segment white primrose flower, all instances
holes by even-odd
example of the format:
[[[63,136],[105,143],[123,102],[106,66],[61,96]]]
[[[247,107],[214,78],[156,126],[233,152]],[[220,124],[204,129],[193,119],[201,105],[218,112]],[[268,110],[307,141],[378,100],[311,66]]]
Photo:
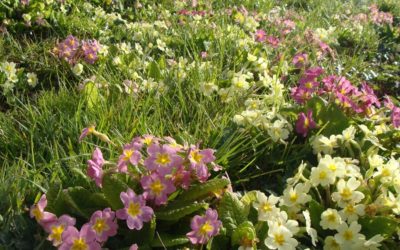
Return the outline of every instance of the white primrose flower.
[[[366,241],[364,243],[363,249],[372,250],[379,250],[381,246],[380,242],[381,242],[385,239],[379,234],[374,236],[373,237]]]
[[[336,209],[334,209],[328,208],[328,209],[324,211],[321,215],[321,219],[320,224],[323,229],[329,229],[333,230],[337,229],[342,222],[342,219],[340,215]]]
[[[324,167],[320,166],[318,167],[314,167],[311,169],[310,182],[313,186],[317,186],[320,185],[325,187],[335,183],[336,178],[335,177],[327,167]]]
[[[11,76],[15,75],[16,73],[16,64],[13,62],[4,62],[1,66],[1,70],[6,74],[8,78]]]
[[[257,195],[257,199],[253,204],[253,205],[256,209],[258,212],[258,220],[261,221],[267,221],[272,217],[279,212],[279,208],[276,207],[276,205],[279,201],[279,197],[277,197],[271,194],[268,198],[264,193],[258,192],[257,191],[256,197]]]
[[[204,82],[200,83],[200,89],[205,96],[211,96],[212,93],[218,91],[218,86],[214,84],[216,83],[212,82]]]
[[[361,216],[365,215],[365,205],[363,204],[357,204],[349,203],[340,211],[339,212],[340,216],[349,223],[353,222],[358,220],[359,216]]]
[[[356,130],[356,128],[352,125],[341,132],[343,133],[340,135],[338,135],[338,138],[342,140],[348,146],[351,141],[356,142],[354,141]]]
[[[270,226],[268,232],[268,236],[265,240],[264,242],[266,246],[270,249],[287,250],[295,250],[297,245],[298,245],[298,241],[297,240],[293,238],[293,234],[289,229],[284,226],[275,225],[271,227]]]
[[[289,136],[290,132],[287,127],[288,126],[288,122],[284,120],[276,120],[275,122],[271,124],[271,125],[267,130],[267,132],[273,141],[276,142],[280,140],[286,140]]]
[[[73,73],[78,76],[82,74],[83,72],[83,65],[79,63],[77,63],[72,69]]]
[[[338,202],[339,207],[345,207],[348,203],[352,202],[354,203],[358,203],[365,197],[363,193],[355,190],[360,186],[361,183],[354,178],[353,177],[346,181],[344,179],[340,179],[337,184],[337,192],[332,193],[332,200],[336,202]]]
[[[362,245],[365,241],[365,237],[364,235],[359,233],[361,229],[361,225],[354,221],[348,227],[348,224],[344,223],[343,223],[337,228],[338,233],[334,236],[336,241],[339,243],[342,249],[352,249],[355,247],[353,246],[358,246]]]
[[[337,138],[335,135],[331,135],[330,138],[328,138],[322,135],[319,135],[313,138],[312,145],[314,154],[318,154],[318,153],[322,152],[325,154],[331,154],[334,152],[334,148],[337,148],[338,146],[337,142]]]
[[[29,86],[34,87],[37,85],[38,81],[37,75],[34,73],[27,73],[27,82]]]
[[[339,244],[335,239],[333,236],[329,236],[327,237],[326,237],[324,241],[324,245],[323,249],[326,250],[341,250],[341,248]]]
[[[391,158],[386,164],[378,166],[377,169],[377,173],[376,171],[373,175],[373,177],[378,177],[381,179],[379,179],[381,183],[387,183],[391,182],[396,178],[400,177],[400,165],[398,161],[393,158]]]
[[[302,205],[310,201],[312,197],[308,194],[310,187],[311,186],[307,183],[299,183],[295,186],[288,186],[283,192],[282,200],[281,201],[281,205],[285,205],[289,207],[294,207],[295,211],[300,209],[300,205]]]
[[[288,219],[288,214],[284,211],[280,211],[272,217],[267,221],[269,227],[271,228],[275,226],[283,226],[287,228],[293,235],[298,233],[300,229],[299,230],[299,225],[297,221],[295,220]]]
[[[311,221],[310,214],[308,210],[304,210],[306,211],[303,211],[303,215],[305,219],[306,225],[306,230],[307,234],[311,237],[311,241],[314,247],[315,245],[316,247],[316,242],[318,242],[318,234],[316,230],[312,228],[311,227]]]

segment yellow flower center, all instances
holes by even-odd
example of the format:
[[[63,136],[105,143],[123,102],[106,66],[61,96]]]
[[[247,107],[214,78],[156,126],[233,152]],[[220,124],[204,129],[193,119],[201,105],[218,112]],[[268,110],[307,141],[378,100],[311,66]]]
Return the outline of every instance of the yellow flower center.
[[[43,217],[43,213],[36,207],[35,207],[32,212],[32,213],[37,221],[40,221]]]
[[[164,153],[159,153],[157,154],[156,163],[163,165],[167,164],[171,162],[171,160],[168,154]]]
[[[331,164],[330,163],[328,167],[331,171],[335,172],[337,169],[337,168],[336,164],[332,163]]]
[[[191,154],[192,159],[197,163],[200,163],[203,157],[204,156],[197,151],[192,151]]]
[[[124,149],[124,155],[125,155],[123,159],[124,161],[128,161],[132,156],[134,151],[130,149],[126,149],[125,151]]]
[[[345,187],[340,194],[341,195],[343,199],[347,200],[351,198],[352,194],[351,190],[347,187]]]
[[[265,212],[272,211],[272,209],[271,205],[267,202],[262,205],[262,210]]]
[[[389,177],[391,174],[390,170],[386,168],[385,167],[382,171],[382,176],[387,177]]]
[[[285,243],[285,239],[283,234],[275,234],[274,237],[275,242],[279,245],[281,246]]]
[[[310,123],[308,118],[305,118],[304,123],[304,127],[307,128],[308,128]]]
[[[94,132],[95,128],[94,126],[90,126],[88,129],[88,132],[89,134]]]
[[[305,85],[306,88],[311,89],[313,86],[312,82],[307,82]]]
[[[344,238],[348,241],[352,240],[353,239],[353,235],[352,231],[348,230],[346,230],[343,235]]]
[[[157,180],[153,182],[150,186],[150,188],[155,195],[158,196],[159,196],[164,189],[165,188],[163,184],[162,184],[160,180]]]
[[[336,215],[332,213],[328,215],[328,221],[333,222],[336,220]]]
[[[50,237],[49,235],[50,239],[54,239],[57,242],[59,242],[63,239],[61,238],[63,231],[64,233],[64,227],[63,225],[59,225],[59,226],[52,227]]]
[[[104,231],[108,230],[109,228],[109,227],[104,219],[100,218],[97,218],[95,224],[91,227],[97,232],[95,233],[100,234]]]
[[[127,213],[132,217],[136,217],[141,212],[140,205],[139,203],[131,202],[129,205],[128,210],[127,208]]]
[[[355,207],[353,205],[349,204],[350,205],[347,205],[345,209],[346,213],[351,214],[355,213]]]
[[[326,179],[327,175],[328,174],[324,171],[321,171],[319,174],[319,179]]]
[[[292,202],[296,202],[298,198],[298,196],[296,192],[292,192],[290,195],[290,201]]]
[[[71,248],[71,250],[87,250],[88,248],[88,246],[85,241],[81,238],[77,239],[75,239]]]
[[[201,227],[199,231],[201,235],[207,235],[210,231],[211,233],[214,229],[214,228],[209,221],[206,221]]]

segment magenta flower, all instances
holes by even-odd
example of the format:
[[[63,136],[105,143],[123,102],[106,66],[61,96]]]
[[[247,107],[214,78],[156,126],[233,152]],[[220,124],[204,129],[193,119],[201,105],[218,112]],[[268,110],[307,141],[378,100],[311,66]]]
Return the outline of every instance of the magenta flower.
[[[302,112],[298,115],[298,119],[296,122],[296,132],[300,134],[304,137],[306,137],[308,133],[309,130],[312,129],[316,128],[316,124],[312,117],[312,110],[308,110],[306,114]]]
[[[73,50],[77,50],[78,49],[80,45],[79,40],[75,37],[71,35],[69,35],[64,41],[63,43],[71,49]]]
[[[307,63],[308,59],[308,55],[305,53],[299,53],[297,54],[293,57],[293,58],[292,62],[296,68],[300,68],[304,67]]]
[[[37,204],[32,205],[30,209],[30,216],[31,218],[35,218],[38,223],[47,231],[49,226],[50,225],[56,221],[57,221],[57,216],[52,213],[44,211],[47,205],[47,199],[45,194],[43,194]]]
[[[92,159],[88,161],[87,173],[89,177],[93,179],[98,187],[102,187],[102,183],[103,173],[102,167],[105,161],[104,162],[103,156],[101,151],[97,146],[96,148],[92,155]]]
[[[120,196],[125,208],[117,210],[116,214],[117,218],[127,221],[127,225],[129,229],[133,229],[140,230],[143,226],[143,222],[149,222],[152,218],[154,213],[151,207],[146,206],[146,201],[142,195],[136,195],[132,189],[128,188],[127,192],[121,192]]]
[[[84,56],[85,61],[90,64],[94,64],[97,61],[98,57],[97,52],[98,52],[100,48],[100,44],[95,40],[85,40],[87,41],[82,41],[82,49]]]
[[[299,87],[293,87],[291,90],[291,97],[299,104],[303,104],[308,100],[311,98],[311,94],[312,94],[308,89]]]
[[[102,211],[99,210],[93,213],[90,219],[89,225],[90,223],[91,228],[95,233],[96,240],[99,242],[103,242],[107,241],[108,237],[111,237],[117,234],[117,230],[118,226],[115,220],[115,213],[109,208],[107,208]]]
[[[373,105],[376,105],[378,108],[381,105],[378,98],[375,94],[372,88],[366,83],[362,83],[361,90],[361,99],[364,105],[368,108]]]
[[[266,32],[263,30],[260,29],[256,31],[255,34],[255,40],[258,42],[264,42],[266,39]]]
[[[398,128],[400,125],[400,108],[398,107],[394,107],[392,110],[391,118],[393,126],[396,128]]]
[[[271,47],[276,48],[278,47],[280,42],[279,38],[272,36],[268,36],[266,39],[267,43],[271,45]]]
[[[88,127],[83,129],[79,138],[79,142],[83,141],[82,140],[82,139],[91,134],[94,132],[95,132],[95,127],[96,126],[92,125]]]
[[[129,250],[138,250],[139,249],[137,244],[134,244],[130,246]]]
[[[101,246],[95,241],[96,237],[94,231],[90,229],[90,224],[84,224],[79,232],[74,226],[70,226],[64,231],[62,235],[62,239],[63,243],[62,244],[59,248],[59,250],[101,250]]]
[[[385,95],[384,100],[384,106],[390,110],[394,110],[393,109],[395,106],[393,102],[389,96],[387,95]]]
[[[314,68],[310,68],[305,71],[305,73],[304,73],[307,78],[316,78],[323,74],[324,72],[324,70],[320,67],[312,67]]]
[[[319,86],[319,84],[317,81],[316,82],[314,77],[303,76],[299,81],[299,87],[305,89],[309,92],[313,93]]]
[[[208,55],[209,54],[205,51],[202,51],[200,54],[202,59],[206,59]]]
[[[191,166],[202,165],[213,162],[216,159],[214,155],[214,150],[212,149],[207,149],[201,150],[199,149],[195,146],[191,146],[188,158],[190,162]]]
[[[141,158],[141,154],[139,151],[141,147],[141,144],[140,144],[133,143],[129,144],[124,147],[122,155],[120,156],[117,164],[119,172],[127,173],[128,169],[127,167],[129,163],[135,166],[138,165],[139,162]]]
[[[156,143],[152,143],[147,149],[149,156],[144,162],[144,164],[148,170],[152,171],[156,171],[163,175],[171,173],[173,167],[177,167],[181,165],[183,161],[181,157],[176,154],[177,150],[169,145],[161,145]]]
[[[144,196],[146,200],[155,199],[155,204],[158,205],[165,204],[167,203],[168,195],[174,192],[176,189],[172,181],[161,176],[156,173],[152,173],[151,175],[147,176],[143,176],[140,182],[144,190],[143,196]]]
[[[211,209],[207,209],[206,214],[203,216],[195,215],[191,222],[191,227],[192,231],[186,234],[192,244],[204,244],[208,242],[212,237],[218,234],[221,226],[222,222],[218,220],[218,214],[216,210]]]
[[[46,230],[49,235],[47,238],[48,240],[53,242],[53,246],[57,247],[58,246],[62,244],[62,234],[65,230],[67,228],[70,226],[74,226],[76,222],[75,218],[71,217],[67,215],[62,215],[62,216],[52,223],[50,224]]]
[[[172,175],[172,180],[174,184],[176,187],[180,186],[184,189],[188,189],[190,185],[191,181],[191,172],[187,170],[186,170],[184,166],[181,166],[176,169],[176,170]]]

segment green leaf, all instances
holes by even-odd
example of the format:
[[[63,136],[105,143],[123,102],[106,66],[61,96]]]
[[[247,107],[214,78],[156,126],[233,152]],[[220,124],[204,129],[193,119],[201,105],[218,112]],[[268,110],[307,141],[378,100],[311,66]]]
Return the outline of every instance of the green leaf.
[[[98,99],[99,95],[98,90],[94,82],[89,82],[85,84],[84,90],[83,94],[84,93],[87,103],[88,108],[92,109],[98,103],[99,97]]]
[[[245,206],[246,211],[248,212],[253,202],[257,200],[257,193],[260,191],[252,190],[254,191],[247,192],[241,199],[241,201]]]
[[[64,199],[70,214],[78,215],[83,217],[87,219],[88,218],[90,217],[91,213],[84,210],[86,208],[90,205],[88,197],[90,197],[92,193],[82,187],[78,186],[75,187],[71,187],[64,191]]]
[[[189,239],[185,236],[174,236],[167,234],[162,234],[160,233],[157,238],[157,236],[156,236],[151,245],[153,247],[171,247],[185,244],[189,242]]]
[[[176,221],[186,216],[187,215],[189,215],[198,210],[204,208],[204,209],[208,208],[208,204],[203,202],[199,203],[193,203],[185,205],[178,207],[172,207],[168,206],[156,212],[155,213],[157,219],[162,220],[172,221]]]
[[[232,245],[241,245],[241,243],[243,240],[255,242],[254,240],[255,240],[257,236],[256,233],[254,226],[250,221],[245,221],[236,228],[237,229],[233,231],[232,238]]]
[[[235,193],[226,192],[222,198],[219,205],[218,209],[218,213],[223,224],[223,225],[227,230],[228,235],[232,235],[233,231],[243,222],[247,221],[247,214],[243,203],[240,201]]]
[[[180,202],[193,201],[208,195],[209,193],[220,190],[227,186],[231,182],[227,179],[221,179],[214,179],[209,181],[205,183],[193,185],[189,189],[185,191],[179,196],[177,198]]]
[[[228,249],[229,249],[230,246],[229,242],[229,238],[223,235],[217,235],[211,239],[211,243],[207,245],[207,249],[213,250]]]
[[[151,62],[148,69],[148,73],[149,77],[150,77],[157,81],[157,80],[161,80],[161,73],[159,68],[157,62],[153,61],[154,62]]]
[[[61,183],[57,182],[52,185],[51,186],[46,193],[47,203],[46,211],[51,212],[57,215],[58,216],[60,216],[65,213],[65,204]]]
[[[323,230],[320,225],[321,215],[324,211],[324,207],[316,201],[315,200],[311,200],[309,203],[309,210],[310,214],[311,222],[312,227],[318,231],[318,232],[322,232]]]
[[[326,126],[321,133],[327,136],[334,134],[339,134],[350,125],[349,119],[338,106],[334,103],[327,105],[323,99],[317,96],[307,101],[307,109],[311,109],[313,112],[313,117],[316,123],[321,127]]]
[[[128,189],[128,185],[123,181],[121,177],[125,177],[118,174],[113,174],[112,173],[104,175],[103,180],[103,185],[102,190],[104,194],[107,201],[113,210],[121,209],[123,206],[123,204],[120,198],[120,192],[124,192]]]
[[[386,238],[387,238],[391,237],[393,233],[395,233],[400,223],[396,220],[388,217],[380,216],[377,216],[373,217],[366,217],[359,219],[359,223],[361,224],[362,228],[362,232],[367,238],[371,238],[375,235],[379,234]]]

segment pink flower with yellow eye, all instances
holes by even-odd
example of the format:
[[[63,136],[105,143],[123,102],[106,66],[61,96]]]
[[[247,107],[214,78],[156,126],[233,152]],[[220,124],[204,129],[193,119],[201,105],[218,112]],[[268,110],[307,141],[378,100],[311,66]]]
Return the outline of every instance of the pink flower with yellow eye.
[[[141,147],[141,144],[132,143],[125,146],[117,164],[119,172],[121,172],[126,173],[128,169],[127,167],[129,163],[136,166],[139,162],[141,158],[141,154],[139,151]]]
[[[255,40],[258,42],[264,42],[266,39],[266,32],[263,30],[260,29],[256,31],[255,34]]]
[[[62,244],[62,234],[65,230],[67,228],[70,226],[74,226],[76,222],[75,218],[71,217],[67,215],[62,215],[62,216],[52,223],[50,224],[46,230],[49,235],[47,238],[48,240],[53,242],[53,246],[57,247],[58,246]]]
[[[171,173],[173,167],[177,167],[181,165],[183,161],[181,157],[177,155],[177,149],[166,144],[162,145],[160,144],[152,143],[147,149],[149,156],[144,162],[144,164],[148,170],[152,171],[156,171],[161,174],[164,175]]]
[[[143,176],[140,182],[144,190],[143,196],[144,196],[146,200],[150,200],[154,199],[156,205],[166,204],[167,203],[168,195],[174,192],[176,189],[172,181],[163,177],[156,173],[152,173],[151,175],[147,176]]]
[[[300,134],[304,137],[306,137],[308,133],[309,130],[315,128],[316,126],[316,124],[312,117],[312,110],[308,110],[306,114],[302,112],[298,115],[298,119],[296,122],[296,132]]]
[[[191,227],[192,231],[186,234],[192,244],[204,244],[208,242],[212,237],[218,235],[222,222],[218,220],[218,214],[216,210],[211,209],[207,209],[207,210],[204,216],[195,215],[191,222]]]
[[[91,225],[91,228],[95,233],[96,240],[99,242],[103,242],[107,241],[108,237],[111,237],[117,234],[117,230],[118,226],[115,220],[115,213],[109,208],[107,208],[102,211],[97,211],[92,214],[89,224]]]
[[[90,224],[84,224],[79,232],[74,226],[70,226],[64,231],[62,235],[62,239],[63,243],[62,244],[59,248],[59,250],[100,250],[101,246],[94,240],[96,239],[94,231],[90,229]]]
[[[92,159],[88,161],[87,173],[89,177],[96,181],[95,182],[98,187],[102,187],[102,183],[103,173],[102,167],[104,163],[104,161],[102,153],[100,149],[96,147],[96,148],[92,155]]]
[[[79,142],[83,141],[82,140],[82,139],[91,134],[94,132],[95,132],[95,127],[96,126],[92,125],[88,127],[83,129],[79,138]]]
[[[300,54],[296,54],[293,58],[292,62],[296,68],[301,68],[307,64],[308,59],[308,55],[304,53],[298,53]]]
[[[30,209],[30,216],[31,218],[35,218],[38,223],[46,230],[47,230],[49,225],[57,221],[57,216],[52,213],[44,211],[47,205],[47,199],[45,194],[43,194],[37,204],[32,205]]]
[[[140,230],[143,226],[143,222],[149,222],[152,218],[154,213],[151,207],[146,206],[146,201],[142,195],[136,195],[133,190],[129,188],[126,192],[121,192],[120,197],[125,207],[116,211],[117,218],[127,221],[127,225],[129,229],[133,229]]]

